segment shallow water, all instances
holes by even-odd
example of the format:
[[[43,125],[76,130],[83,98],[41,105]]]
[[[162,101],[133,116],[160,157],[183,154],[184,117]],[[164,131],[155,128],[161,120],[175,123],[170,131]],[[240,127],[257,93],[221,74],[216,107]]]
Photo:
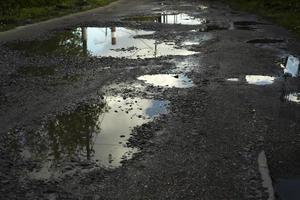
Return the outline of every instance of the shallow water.
[[[173,11],[165,11],[156,15],[148,16],[139,16],[127,18],[124,20],[135,21],[142,21],[155,22],[165,24],[172,24],[191,25],[200,25],[206,23],[207,20],[204,18],[200,18],[194,17],[188,14],[184,13],[180,13]]]
[[[259,85],[269,85],[274,83],[275,79],[275,77],[268,76],[256,75],[246,75],[246,77],[245,78],[248,84]]]
[[[286,95],[285,98],[287,101],[292,102],[299,104],[300,104],[300,93],[293,93]]]
[[[13,48],[27,51],[36,54],[46,54],[51,53],[67,55],[93,56],[100,57],[123,57],[131,59],[144,58],[152,58],[171,55],[183,55],[183,56],[196,54],[196,52],[190,51],[184,48],[181,48],[173,42],[162,42],[155,39],[146,39],[142,37],[152,35],[156,32],[152,31],[137,30],[123,27],[81,27],[73,30],[64,32],[56,35],[48,40],[41,41],[23,42],[12,45]]]
[[[291,55],[287,57],[286,65],[282,67],[284,68],[284,74],[287,74],[293,77],[297,77],[299,73],[299,63],[300,63],[299,59]]]
[[[166,87],[187,88],[191,87],[194,85],[192,81],[186,75],[182,74],[176,75],[178,74],[155,74],[153,75],[146,75],[138,77],[138,80],[141,80],[148,84],[150,84],[156,86]]]
[[[29,176],[38,179],[48,179],[51,177],[59,176],[65,168],[62,163],[73,160],[75,164],[87,161],[106,167],[117,167],[121,165],[121,161],[125,159],[130,159],[132,155],[137,149],[129,147],[126,144],[134,127],[139,126],[150,121],[155,117],[159,115],[167,112],[167,108],[168,102],[156,100],[136,98],[125,98],[118,96],[108,96],[103,103],[96,105],[86,105],[78,107],[78,109],[70,113],[66,113],[56,117],[56,119],[50,122],[33,137],[25,137],[22,142],[24,146],[23,155],[26,158],[30,158],[39,162],[40,164]]]

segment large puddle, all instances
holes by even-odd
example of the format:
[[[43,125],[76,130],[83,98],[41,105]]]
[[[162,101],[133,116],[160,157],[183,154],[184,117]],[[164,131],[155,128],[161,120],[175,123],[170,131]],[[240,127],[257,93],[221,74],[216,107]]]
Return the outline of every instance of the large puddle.
[[[187,76],[183,74],[155,74],[153,75],[146,75],[138,77],[138,80],[141,80],[148,84],[155,85],[153,86],[169,87],[184,88],[188,88],[194,86],[193,82]]]
[[[127,18],[124,20],[135,21],[143,21],[160,23],[165,24],[172,24],[191,25],[199,25],[204,24],[208,21],[204,18],[200,18],[194,17],[188,14],[184,13],[179,13],[171,11],[165,11],[156,15],[148,16],[139,16]]]
[[[125,159],[129,159],[137,149],[128,147],[126,144],[134,127],[139,126],[152,120],[154,117],[167,112],[168,101],[164,101],[136,98],[127,98],[110,96],[105,98],[104,103],[87,106],[81,106],[73,112],[61,115],[54,120],[48,123],[36,136],[30,137],[25,137],[22,142],[25,147],[23,153],[24,157],[30,158],[41,163],[31,174],[32,177],[38,179],[47,179],[52,177],[60,176],[63,170],[71,170],[73,167],[62,167],[62,163],[66,161],[74,161],[72,165],[86,161],[96,163],[100,166],[111,167],[117,167],[121,165],[121,161]]]
[[[41,41],[23,42],[12,45],[13,48],[28,51],[35,54],[52,53],[67,55],[95,56],[98,57],[123,57],[131,59],[144,58],[153,58],[162,56],[177,55],[181,55],[183,56],[196,54],[196,52],[190,51],[184,48],[181,48],[173,42],[164,42],[154,39],[142,38],[146,35],[149,36],[155,33],[152,31],[137,30],[123,27],[104,27],[100,28],[96,27],[81,27],[73,30],[60,33],[50,39]]]

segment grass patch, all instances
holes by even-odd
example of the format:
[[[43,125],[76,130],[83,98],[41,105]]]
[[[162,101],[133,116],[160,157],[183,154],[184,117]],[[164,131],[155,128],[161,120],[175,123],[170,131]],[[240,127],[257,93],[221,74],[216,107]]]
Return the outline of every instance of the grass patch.
[[[42,5],[35,3],[23,6],[20,5],[18,6],[7,8],[1,7],[1,2],[0,5],[0,17],[0,31],[5,31],[13,28],[17,26],[33,23],[61,16],[68,14],[86,10],[107,5],[116,0],[61,0],[63,1],[53,4],[48,4]],[[2,11],[6,8],[6,12]]]
[[[233,8],[239,9],[245,11],[252,12],[268,18],[277,23],[287,28],[297,35],[300,39],[300,0],[225,0],[230,3]]]

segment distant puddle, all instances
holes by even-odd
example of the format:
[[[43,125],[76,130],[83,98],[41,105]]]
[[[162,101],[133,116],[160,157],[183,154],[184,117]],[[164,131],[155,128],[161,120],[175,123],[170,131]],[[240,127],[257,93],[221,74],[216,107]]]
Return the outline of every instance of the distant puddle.
[[[157,15],[149,16],[139,16],[127,18],[124,20],[133,21],[142,21],[155,22],[165,24],[172,24],[191,25],[200,25],[206,23],[206,19],[202,18],[197,18],[192,16],[185,13],[178,13],[170,11],[165,11],[167,12],[163,12]]]
[[[287,58],[285,66],[282,65],[282,68],[284,68],[284,73],[285,75],[289,75],[293,77],[297,77],[299,73],[299,66],[300,62],[299,59],[291,55]]]
[[[275,77],[268,76],[256,75],[248,75],[245,77],[248,84],[259,85],[269,85],[274,83],[275,79]]]
[[[225,80],[228,80],[226,81],[234,82],[238,82],[239,80],[239,78],[229,78]]]
[[[225,27],[217,25],[210,24],[212,25],[205,25],[200,28],[200,31],[203,32],[218,31],[224,30],[228,30],[229,28],[230,27]]]
[[[264,38],[261,39],[256,39],[247,41],[247,43],[256,44],[269,44],[282,43],[285,41],[281,39]]]
[[[192,87],[194,85],[192,81],[186,76],[183,74],[178,74],[180,75],[174,74],[157,74],[153,75],[146,75],[138,77],[138,80],[141,80],[148,84],[150,84],[156,86],[167,87],[186,88]]]
[[[286,96],[285,97],[286,100],[290,102],[294,102],[295,103],[300,104],[300,93],[294,93],[290,94]]]
[[[265,23],[254,21],[235,21],[233,24],[236,26],[245,26],[260,25],[267,25]]]
[[[95,57],[123,57],[131,59],[144,58],[152,58],[171,55],[183,55],[183,56],[196,54],[197,53],[183,48],[179,48],[174,42],[163,42],[153,39],[143,39],[142,35],[151,35],[155,33],[152,31],[146,31],[120,27],[101,28],[91,27],[84,27],[80,28],[77,28],[73,30],[60,33],[50,39],[42,41],[23,42],[12,45],[13,48],[27,51],[35,54],[48,53],[54,53],[66,55],[97,56]]]
[[[58,171],[61,170],[60,162],[66,160],[96,161],[99,165],[109,167],[118,167],[123,159],[129,159],[137,149],[127,147],[126,143],[130,136],[131,132],[134,127],[139,126],[152,120],[154,117],[167,112],[167,108],[168,102],[148,99],[134,98],[127,98],[110,96],[105,99],[103,104],[88,106],[81,106],[73,112],[58,116],[55,120],[49,123],[42,132],[46,139],[39,141],[41,138],[31,137],[33,138],[25,138],[24,142],[27,147],[23,154],[43,162],[42,166],[32,173],[32,177],[39,179],[46,179],[59,173]]]
[[[246,75],[244,81],[245,79],[248,84],[257,85],[268,85],[273,84],[276,78],[276,77],[269,76],[257,75]],[[228,80],[226,81],[233,82],[238,82],[244,79],[236,78],[229,78],[225,80]]]

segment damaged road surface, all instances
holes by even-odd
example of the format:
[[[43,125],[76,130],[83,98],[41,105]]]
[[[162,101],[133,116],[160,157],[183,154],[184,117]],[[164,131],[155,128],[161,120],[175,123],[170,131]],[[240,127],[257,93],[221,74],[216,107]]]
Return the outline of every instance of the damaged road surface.
[[[120,0],[106,7],[19,28],[0,34],[0,181],[0,199],[152,199],[199,199],[212,200],[271,199],[275,196],[285,199],[299,199],[300,162],[299,157],[300,128],[299,43],[288,31],[256,16],[231,10],[227,5],[216,2],[194,1]]]

